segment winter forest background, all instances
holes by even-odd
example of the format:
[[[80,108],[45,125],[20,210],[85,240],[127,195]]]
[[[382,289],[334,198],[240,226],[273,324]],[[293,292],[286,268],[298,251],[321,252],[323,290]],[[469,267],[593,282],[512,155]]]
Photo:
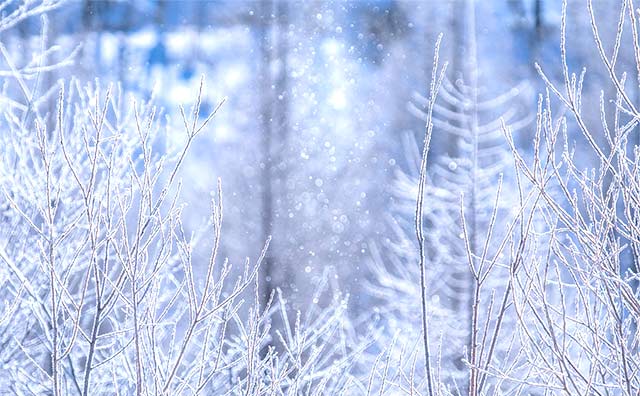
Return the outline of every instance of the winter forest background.
[[[0,394],[23,395],[535,395],[637,395],[640,390],[638,259],[640,252],[640,64],[639,11],[631,0],[552,0],[166,1],[5,0],[0,9]]]

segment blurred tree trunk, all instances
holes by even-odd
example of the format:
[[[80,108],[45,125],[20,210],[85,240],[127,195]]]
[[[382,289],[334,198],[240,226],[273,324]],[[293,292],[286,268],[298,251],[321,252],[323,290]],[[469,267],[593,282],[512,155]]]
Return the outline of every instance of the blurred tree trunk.
[[[475,7],[474,0],[459,0],[451,4],[451,29],[454,40],[453,52],[450,65],[453,76],[451,89],[458,91],[462,97],[468,98],[474,106],[477,102],[477,65],[475,42]],[[467,265],[461,263],[452,268],[452,285],[453,297],[450,302],[450,308],[460,316],[462,327],[469,326],[466,341],[467,351],[470,347],[471,338],[473,281]],[[447,120],[455,126],[468,131],[472,135],[477,134],[477,119],[472,119],[477,108],[466,108],[461,101],[449,105],[456,114],[465,115],[464,119],[468,121]],[[471,188],[469,192],[472,196],[465,196],[465,213],[468,225],[468,236],[471,243],[470,250],[475,251],[476,230],[475,211],[475,189]],[[448,138],[446,149],[449,157],[456,160],[461,156],[460,144],[464,144],[461,138],[452,134],[445,134]],[[460,355],[455,358],[455,366],[460,370],[464,370],[466,365],[464,352],[460,350]],[[452,247],[456,250],[456,256],[461,257],[467,256],[460,245]],[[471,179],[468,183],[475,186],[475,181]],[[474,157],[472,161],[476,160],[474,151]]]
[[[91,74],[98,76],[102,75],[102,67],[101,56],[102,52],[101,43],[101,35],[103,28],[101,21],[101,14],[105,11],[106,3],[101,1],[85,0],[82,10],[82,19],[84,38],[86,40],[87,35],[93,33],[94,35],[94,50],[91,61],[91,64],[85,66],[86,70],[91,72]]]
[[[450,3],[449,14],[449,25],[451,45],[450,55],[448,61],[449,79],[454,84],[463,77],[463,62],[466,56],[465,37],[465,31],[466,17],[465,10],[467,0],[456,0]],[[442,149],[449,157],[453,158],[458,156],[458,139],[451,135],[443,134],[446,141],[442,142]],[[462,110],[451,105],[447,105],[452,110],[457,113]],[[460,126],[458,121],[452,119],[451,122]]]
[[[260,4],[259,26],[260,54],[261,118],[261,130],[262,172],[261,176],[262,194],[262,229],[264,241],[272,235],[279,217],[278,207],[285,202],[282,192],[286,183],[287,174],[284,153],[287,146],[288,124],[287,61],[288,2],[283,1],[263,0]],[[262,265],[260,276],[262,306],[265,307],[273,291],[282,281],[281,274],[287,271],[286,263],[282,257],[277,257],[279,244],[275,241],[271,246]],[[276,258],[281,271],[276,273],[275,266]]]
[[[543,29],[544,21],[544,16],[543,12],[544,12],[543,0],[535,0],[534,9],[535,28],[536,36],[536,41],[540,41],[542,38]]]
[[[122,84],[123,89],[128,90],[129,88],[129,82],[127,78],[129,65],[128,58],[129,51],[127,37],[132,29],[133,21],[132,17],[134,10],[133,10],[135,2],[131,4],[127,5],[130,11],[126,13],[118,34],[117,70],[118,70],[117,80]]]
[[[470,132],[473,146],[472,153],[472,174],[470,197],[464,197],[468,205],[464,208],[468,228],[469,248],[470,252],[477,253],[478,235],[477,216],[478,208],[477,197],[478,193],[477,188],[479,175],[478,160],[479,121],[478,116],[478,71],[479,65],[477,57],[476,17],[475,0],[465,0],[465,24],[463,44],[464,46],[463,79],[470,101],[470,106],[464,110],[468,115],[468,124],[467,128]],[[465,290],[461,291],[463,301],[462,305],[470,331],[467,341],[468,349],[474,348],[472,341],[473,323],[472,319],[473,303],[473,293],[476,286],[469,270],[465,269],[461,275],[462,283]],[[463,359],[459,362],[464,365]]]
[[[536,61],[539,62],[540,50],[543,45],[544,35],[544,7],[543,0],[535,0],[534,7],[534,28],[531,46],[531,51],[532,61]],[[538,76],[537,72],[532,64],[531,68],[532,74],[532,79],[535,81]]]

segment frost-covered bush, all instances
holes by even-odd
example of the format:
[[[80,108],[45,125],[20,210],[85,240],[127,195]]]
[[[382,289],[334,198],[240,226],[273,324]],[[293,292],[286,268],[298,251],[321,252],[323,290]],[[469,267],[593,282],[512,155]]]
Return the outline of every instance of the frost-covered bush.
[[[530,245],[544,240],[544,251],[534,255],[523,248],[523,258],[512,276],[514,314],[520,322],[517,331],[527,348],[523,351],[529,371],[522,383],[537,384],[530,388],[551,389],[569,394],[637,394],[640,390],[638,336],[637,328],[640,315],[637,276],[638,240],[637,213],[640,208],[638,200],[638,111],[628,92],[627,74],[635,76],[633,85],[640,83],[640,58],[637,51],[637,11],[631,2],[623,2],[620,9],[620,20],[611,48],[607,51],[601,39],[591,1],[587,1],[595,45],[603,65],[609,73],[608,88],[614,94],[610,97],[601,92],[599,105],[583,106],[582,87],[587,74],[584,68],[579,75],[571,72],[567,65],[566,9],[563,4],[561,31],[561,62],[563,83],[554,85],[540,67],[536,66],[547,87],[547,94],[539,99],[538,122],[532,157],[529,161],[515,148],[508,129],[506,134],[513,149],[517,171],[530,186],[523,197],[535,199],[528,207],[544,219],[545,227],[532,233]],[[585,153],[575,151],[570,135],[585,143],[590,155],[594,155],[598,160],[590,170],[576,167],[577,158]],[[635,48],[635,70],[622,70],[616,66],[621,44]],[[586,112],[600,112],[601,123],[585,122]],[[629,41],[623,40],[624,29],[630,29]]]
[[[338,300],[330,308],[292,319],[292,329],[287,318],[278,339],[270,339],[269,324],[274,310],[286,318],[287,311],[282,298],[272,305],[260,310],[256,276],[268,245],[254,262],[246,261],[236,277],[231,264],[217,254],[223,228],[220,184],[211,205],[210,224],[195,234],[185,234],[181,219],[185,205],[180,199],[179,168],[198,134],[204,133],[220,105],[209,115],[199,116],[199,97],[188,116],[183,109],[183,131],[165,130],[153,105],[123,98],[119,92],[73,81],[61,84],[52,130],[41,116],[26,122],[18,110],[6,110],[2,140],[4,155],[0,167],[4,225],[1,244],[3,309],[1,325],[3,374],[1,388],[13,393],[94,394],[191,394],[204,393],[259,394],[267,390],[307,394],[321,388],[331,390],[344,386],[350,376],[335,376],[335,372],[349,367],[351,350],[343,326],[344,304]],[[207,245],[211,251],[205,273],[195,272],[194,247]],[[184,133],[182,148],[164,147],[162,136],[167,133]],[[242,300],[253,295],[248,310]]]
[[[382,301],[380,314],[397,332],[376,362],[387,360],[393,364],[374,364],[373,386],[382,393],[478,394],[636,394],[640,391],[637,323],[640,316],[637,269],[638,245],[638,174],[640,154],[637,141],[639,115],[627,74],[635,76],[634,86],[640,83],[636,10],[631,2],[623,2],[615,38],[610,50],[602,43],[593,9],[588,1],[595,46],[610,77],[598,103],[583,103],[582,86],[589,73],[572,74],[567,66],[566,3],[562,10],[560,64],[562,81],[557,85],[536,65],[547,92],[539,97],[533,142],[530,147],[515,147],[512,128],[505,116],[488,128],[503,133],[502,146],[512,153],[510,161],[498,163],[513,175],[498,182],[492,164],[479,165],[483,150],[478,135],[459,127],[460,114],[448,108],[441,110],[448,122],[440,121],[433,88],[442,99],[452,98],[451,85],[434,83],[430,99],[424,100],[427,129],[421,168],[414,175],[400,175],[397,189],[400,196],[412,196],[413,212],[404,218],[415,218],[415,238],[400,220],[394,242],[381,249],[374,266],[378,278],[371,288]],[[444,168],[436,153],[429,153],[430,134],[450,130],[458,131],[462,138],[472,136],[471,151],[463,151],[462,162],[445,157]],[[622,70],[616,62],[626,36],[636,55],[636,70]],[[592,155],[598,160],[589,170],[576,167],[578,156]],[[585,121],[585,112],[601,114],[600,124]],[[456,213],[447,197],[462,193]],[[455,177],[447,177],[469,160],[473,164]],[[494,184],[480,182],[484,176],[494,177]],[[576,151],[575,147],[587,146],[589,153]],[[468,108],[477,109],[477,101],[471,100]],[[465,90],[456,93],[464,103]],[[459,344],[455,338],[470,337]],[[460,288],[457,279],[467,279]],[[456,366],[458,354],[463,364]],[[441,237],[452,232],[453,238]]]
[[[201,114],[202,82],[190,112],[180,108],[182,128],[176,130],[163,121],[162,112],[152,103],[129,97],[118,88],[83,83],[75,79],[61,80],[45,91],[36,84],[41,75],[64,66],[38,63],[38,68],[30,64],[10,69],[4,85],[2,117],[0,176],[2,229],[0,233],[0,370],[0,394],[98,395],[103,394],[169,395],[186,394],[336,394],[359,382],[349,374],[358,343],[352,342],[344,320],[345,300],[338,293],[322,300],[332,301],[327,308],[314,307],[304,314],[290,312],[282,295],[263,307],[258,294],[257,274],[269,244],[267,240],[260,256],[234,266],[218,253],[224,228],[221,184],[211,202],[210,218],[203,229],[187,233],[181,220],[186,206],[181,197],[180,168],[199,135],[207,132],[222,103],[208,114]],[[280,328],[270,329],[272,316],[280,316]],[[193,253],[208,249],[206,263]],[[24,12],[45,11],[47,7],[31,8],[28,1]]]

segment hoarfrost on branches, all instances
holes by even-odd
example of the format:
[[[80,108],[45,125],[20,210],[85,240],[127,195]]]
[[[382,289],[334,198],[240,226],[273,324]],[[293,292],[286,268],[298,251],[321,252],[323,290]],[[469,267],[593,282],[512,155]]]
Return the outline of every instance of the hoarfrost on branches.
[[[610,3],[529,1],[491,2],[296,2],[271,0],[199,2],[10,0],[0,3],[0,147],[0,394],[35,395],[518,395],[522,394],[635,395],[640,391],[638,260],[640,253],[640,176],[638,10],[631,0]]]

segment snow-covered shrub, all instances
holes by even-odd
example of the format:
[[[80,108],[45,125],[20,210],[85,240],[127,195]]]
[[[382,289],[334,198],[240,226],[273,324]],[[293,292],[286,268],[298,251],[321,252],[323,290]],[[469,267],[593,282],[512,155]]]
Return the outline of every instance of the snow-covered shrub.
[[[0,177],[2,229],[0,233],[0,369],[0,394],[98,395],[103,394],[169,395],[196,394],[336,394],[359,382],[349,374],[359,343],[353,343],[345,325],[345,301],[337,292],[326,309],[315,305],[305,313],[291,313],[282,297],[261,309],[257,277],[269,240],[258,258],[234,266],[218,253],[224,227],[221,184],[211,202],[210,218],[206,226],[194,233],[186,233],[181,220],[186,207],[181,197],[180,168],[199,135],[209,130],[222,102],[208,114],[201,114],[200,107],[204,86],[202,82],[190,112],[180,108],[183,129],[171,129],[153,103],[127,96],[118,88],[63,79],[44,92],[36,83],[41,74],[65,65],[38,64],[38,69],[29,64],[6,73],[18,87],[4,84],[2,118]],[[282,317],[277,339],[271,338],[270,325],[273,314]],[[193,251],[209,249],[208,263],[201,263]]]
[[[420,164],[412,164],[410,158],[407,172],[398,172],[393,190],[395,206],[391,227],[395,232],[381,248],[373,247],[372,268],[376,278],[370,289],[381,301],[381,316],[388,327],[387,334],[392,335],[399,331],[398,339],[406,343],[415,342],[422,327],[419,317],[421,288],[420,269],[415,263],[420,261],[419,243],[415,236],[416,197],[420,196],[420,181],[423,176],[424,192],[422,218],[426,230],[424,234],[424,254],[427,262],[425,287],[429,316],[428,326],[434,348],[438,349],[438,377],[453,390],[468,389],[468,368],[472,343],[479,344],[479,333],[473,324],[486,315],[495,323],[488,305],[477,306],[476,299],[488,300],[504,293],[510,273],[497,262],[503,254],[505,238],[508,234],[509,221],[513,216],[517,197],[514,192],[513,159],[501,128],[501,119],[519,131],[530,123],[525,111],[518,107],[518,98],[527,86],[523,84],[497,96],[483,97],[482,91],[487,91],[478,77],[473,31],[468,39],[469,55],[454,82],[444,77],[435,102],[416,93],[409,110],[433,128],[433,133],[447,136],[447,150],[431,151],[425,174],[421,174]],[[409,136],[407,153],[416,152],[416,142]]]
[[[637,328],[640,315],[637,275],[639,189],[638,112],[636,104],[629,96],[630,85],[640,83],[636,10],[631,2],[623,2],[620,9],[620,20],[610,54],[602,42],[592,4],[587,1],[595,46],[610,77],[600,96],[600,105],[583,106],[582,92],[583,82],[588,76],[584,68],[579,74],[571,73],[567,65],[566,7],[563,3],[561,30],[562,85],[551,82],[540,67],[536,66],[547,87],[547,95],[539,98],[538,125],[531,161],[515,148],[510,133],[506,133],[515,155],[518,173],[529,183],[528,195],[540,203],[532,207],[545,219],[546,228],[533,235],[532,241],[544,240],[545,254],[527,255],[512,275],[513,305],[519,324],[516,330],[527,347],[524,351],[529,372],[518,380],[541,392],[545,389],[568,394],[637,394],[640,390],[638,336]],[[616,62],[622,44],[635,49],[635,70],[619,70]],[[570,136],[583,143],[597,161],[590,170],[576,167],[579,157],[588,153],[576,151]],[[586,122],[586,112],[600,112],[601,123]],[[623,30],[628,27],[632,33],[623,41]],[[626,83],[627,75],[635,76],[634,83]],[[605,88],[612,92],[611,97],[604,95]],[[499,376],[503,374],[496,370],[491,374]]]
[[[512,134],[519,125],[509,126],[507,117],[495,120],[490,128],[505,135],[500,152],[511,151],[511,161],[495,161],[513,174],[497,182],[481,183],[484,176],[496,178],[497,168],[490,163],[480,164],[482,150],[481,135],[467,132],[456,123],[474,126],[449,108],[442,109],[449,122],[440,122],[434,99],[425,100],[427,132],[419,175],[401,175],[397,190],[408,200],[408,217],[416,216],[417,243],[400,221],[395,242],[381,248],[374,267],[378,276],[371,290],[382,300],[380,315],[394,332],[395,351],[386,339],[377,363],[386,359],[394,364],[373,366],[375,389],[396,394],[571,394],[637,394],[640,388],[637,322],[640,317],[640,300],[637,287],[638,227],[638,174],[640,153],[637,142],[639,113],[627,81],[627,72],[640,79],[636,14],[631,2],[622,2],[620,20],[611,53],[604,48],[590,1],[588,4],[596,47],[609,78],[610,99],[602,92],[599,109],[596,103],[583,104],[582,89],[586,72],[576,75],[567,68],[566,23],[566,3],[562,10],[561,63],[563,81],[557,85],[538,67],[548,93],[539,96],[535,132],[531,147],[517,148]],[[431,134],[451,129],[471,138],[471,151],[461,150],[461,161],[444,157],[444,167],[432,152],[425,167]],[[628,37],[636,51],[636,70],[620,70],[616,62],[623,40],[623,29],[631,25]],[[572,139],[582,140],[598,160],[592,169],[578,169],[576,146]],[[455,85],[444,83],[438,93],[441,98],[474,97],[474,88],[450,92]],[[584,112],[600,112],[601,124],[587,123]],[[455,192],[462,192],[465,199],[454,201]],[[471,99],[469,108],[478,109],[477,102]],[[462,355],[462,365],[457,365],[456,354]],[[451,177],[462,165],[461,174]],[[426,322],[419,321],[421,310]]]
[[[198,100],[189,116],[183,112],[184,131],[163,131],[184,134],[184,145],[178,149],[159,150],[163,128],[153,104],[129,101],[111,90],[70,81],[59,92],[54,130],[48,130],[44,121],[37,116],[30,127],[15,111],[6,110],[2,142],[5,152],[0,170],[2,178],[4,230],[1,244],[3,309],[1,326],[3,371],[1,387],[15,393],[92,394],[195,394],[200,392],[258,394],[267,389],[288,390],[295,387],[305,394],[320,386],[330,390],[344,385],[349,376],[333,376],[334,370],[344,370],[349,364],[350,347],[342,330],[344,306],[339,300],[330,308],[297,319],[295,329],[279,329],[283,336],[278,340],[267,339],[271,310],[259,311],[256,276],[267,245],[252,265],[248,259],[237,278],[230,263],[217,255],[223,226],[220,185],[211,205],[211,224],[192,236],[184,233],[180,217],[185,207],[180,198],[180,182],[175,175],[198,134],[204,131],[220,106],[204,118],[199,116]],[[208,266],[204,274],[194,272],[193,247],[204,244],[211,246]],[[248,292],[256,296],[250,309],[241,308]],[[286,314],[282,298],[272,308]]]

